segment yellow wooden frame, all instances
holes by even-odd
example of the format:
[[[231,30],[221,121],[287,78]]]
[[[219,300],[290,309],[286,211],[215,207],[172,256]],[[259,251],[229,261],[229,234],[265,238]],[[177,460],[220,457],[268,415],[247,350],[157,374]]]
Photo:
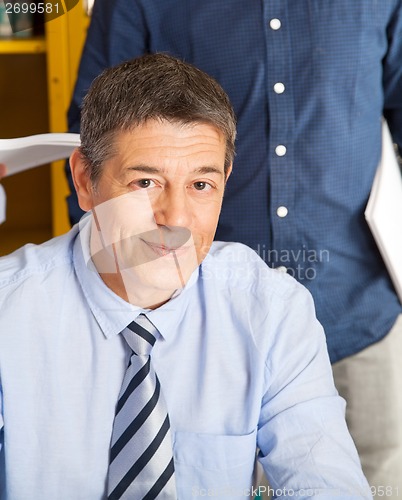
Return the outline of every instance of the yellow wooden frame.
[[[46,42],[44,37],[38,37],[40,36],[27,39],[0,39],[0,54],[27,54],[46,53]]]
[[[50,21],[45,24],[46,34],[47,69],[49,108],[49,127],[51,132],[65,132],[67,128],[67,113],[76,79],[82,49],[85,39],[89,20],[85,10],[83,0],[80,0],[76,6],[66,13]],[[70,194],[64,172],[64,161],[52,163],[51,170],[52,214],[52,227],[54,236],[62,234],[70,228],[65,197]]]

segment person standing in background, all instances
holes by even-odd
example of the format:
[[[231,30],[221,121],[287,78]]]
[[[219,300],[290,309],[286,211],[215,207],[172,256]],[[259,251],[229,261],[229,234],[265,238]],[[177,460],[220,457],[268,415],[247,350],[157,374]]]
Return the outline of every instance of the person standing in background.
[[[313,293],[318,317],[324,326],[338,391],[347,401],[347,421],[357,446],[365,473],[376,497],[395,497],[402,492],[402,396],[399,389],[402,378],[402,308],[363,215],[381,151],[381,117],[385,115],[396,143],[402,150],[402,0],[339,0],[332,2],[321,0],[252,0],[228,0],[220,2],[209,0],[96,0],[69,115],[70,132],[79,132],[80,104],[92,81],[104,68],[145,53],[166,52],[192,63],[216,78],[229,95],[238,117],[237,155],[231,181],[226,192],[216,239],[243,242],[255,250],[269,265],[292,275]],[[69,199],[71,220],[76,223],[81,216],[75,197]]]

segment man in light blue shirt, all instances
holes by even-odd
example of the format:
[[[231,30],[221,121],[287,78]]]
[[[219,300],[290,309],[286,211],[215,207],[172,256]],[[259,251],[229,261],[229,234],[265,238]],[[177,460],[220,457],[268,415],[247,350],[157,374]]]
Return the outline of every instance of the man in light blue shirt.
[[[105,71],[92,85],[83,107],[81,132],[82,146],[72,154],[71,167],[80,207],[89,213],[68,234],[37,247],[29,245],[0,261],[0,499],[12,500],[98,500],[107,498],[109,454],[117,402],[132,352],[121,332],[142,313],[159,332],[150,356],[169,412],[176,494],[156,498],[251,498],[259,492],[252,480],[256,451],[276,496],[287,498],[372,498],[344,419],[344,403],[334,388],[323,331],[316,318],[310,294],[293,279],[268,268],[253,251],[240,244],[212,242],[234,154],[235,121],[231,105],[219,85],[202,72],[169,56],[152,54]],[[138,498],[123,493],[122,498]]]

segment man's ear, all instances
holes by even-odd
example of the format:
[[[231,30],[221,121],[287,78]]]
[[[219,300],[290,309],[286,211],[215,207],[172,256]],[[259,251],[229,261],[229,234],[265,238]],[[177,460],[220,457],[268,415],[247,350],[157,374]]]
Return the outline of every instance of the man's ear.
[[[77,147],[71,155],[69,161],[73,180],[78,199],[79,206],[83,211],[90,211],[93,205],[92,196],[92,184],[89,176],[86,170],[86,165],[79,149]]]

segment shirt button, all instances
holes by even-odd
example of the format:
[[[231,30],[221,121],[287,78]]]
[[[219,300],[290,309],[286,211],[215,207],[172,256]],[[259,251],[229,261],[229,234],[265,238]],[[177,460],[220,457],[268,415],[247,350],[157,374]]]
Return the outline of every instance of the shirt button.
[[[279,19],[275,18],[274,18],[272,19],[271,19],[269,24],[270,24],[271,29],[275,30],[279,30],[281,26],[281,21]]]
[[[275,148],[275,152],[277,156],[281,156],[280,157],[285,155],[287,150],[285,146],[283,145],[279,145]]]
[[[287,272],[287,268],[284,266],[280,266],[276,268],[277,271],[281,273],[285,273]]]
[[[273,88],[276,94],[282,94],[285,90],[285,85],[283,83],[279,82],[275,84]]]
[[[285,206],[281,206],[277,208],[277,212],[276,212],[279,217],[283,218],[287,216],[288,214],[288,210]]]

